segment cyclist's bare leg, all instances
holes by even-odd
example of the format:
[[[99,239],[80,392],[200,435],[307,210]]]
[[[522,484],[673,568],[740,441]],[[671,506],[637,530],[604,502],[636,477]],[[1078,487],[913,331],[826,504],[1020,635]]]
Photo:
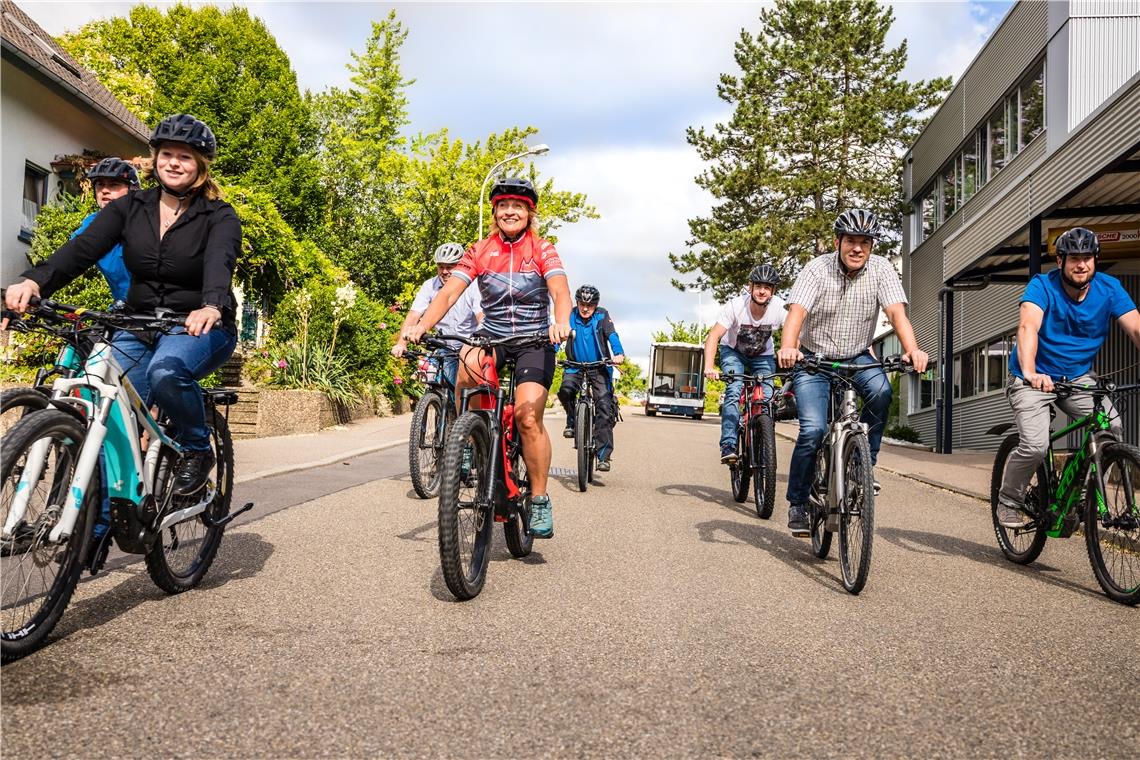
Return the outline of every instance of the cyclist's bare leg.
[[[548,393],[541,383],[533,382],[525,382],[516,386],[515,411],[515,422],[520,434],[523,446],[523,457],[527,467],[532,496],[542,496],[547,494],[548,473],[551,461],[551,443],[543,423],[543,419]]]

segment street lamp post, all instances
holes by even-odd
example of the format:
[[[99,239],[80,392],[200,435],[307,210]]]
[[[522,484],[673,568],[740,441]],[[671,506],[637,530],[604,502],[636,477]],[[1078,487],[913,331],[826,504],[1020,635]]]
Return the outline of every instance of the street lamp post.
[[[482,206],[487,184],[496,170],[500,167],[512,161],[532,155],[542,155],[550,151],[549,145],[544,144],[540,144],[524,152],[509,157],[499,162],[492,167],[487,174],[481,186],[478,209],[479,217],[479,229],[478,240],[483,240],[483,223]]]

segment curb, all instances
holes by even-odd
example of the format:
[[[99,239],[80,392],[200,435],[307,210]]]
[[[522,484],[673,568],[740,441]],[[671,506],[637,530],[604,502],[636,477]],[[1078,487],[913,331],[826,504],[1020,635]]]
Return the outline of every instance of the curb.
[[[911,473],[903,472],[888,467],[880,463],[875,467],[895,475],[970,498],[989,504],[989,497],[966,489]],[[777,429],[776,435],[788,441],[795,442],[797,437],[783,433]]]
[[[378,444],[343,452],[318,460],[259,471],[243,476],[235,476],[234,483],[237,484],[293,472],[319,467],[386,449],[407,444],[409,439],[405,439]]]

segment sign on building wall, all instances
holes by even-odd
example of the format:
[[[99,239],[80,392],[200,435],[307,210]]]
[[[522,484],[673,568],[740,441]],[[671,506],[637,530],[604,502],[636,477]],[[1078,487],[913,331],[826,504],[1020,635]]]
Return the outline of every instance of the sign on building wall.
[[[1135,255],[1140,255],[1140,220],[1131,222],[1092,224],[1085,226],[1096,234],[1103,253],[1108,258],[1122,258]],[[1055,242],[1058,237],[1074,225],[1049,228],[1047,240],[1049,253],[1055,255]]]

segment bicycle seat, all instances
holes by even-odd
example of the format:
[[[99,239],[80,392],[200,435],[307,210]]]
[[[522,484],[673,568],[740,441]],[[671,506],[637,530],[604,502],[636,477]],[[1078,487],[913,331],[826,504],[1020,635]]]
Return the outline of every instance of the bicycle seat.
[[[218,389],[203,389],[203,394],[217,406],[228,406],[238,403],[238,395],[236,390],[220,388]]]

